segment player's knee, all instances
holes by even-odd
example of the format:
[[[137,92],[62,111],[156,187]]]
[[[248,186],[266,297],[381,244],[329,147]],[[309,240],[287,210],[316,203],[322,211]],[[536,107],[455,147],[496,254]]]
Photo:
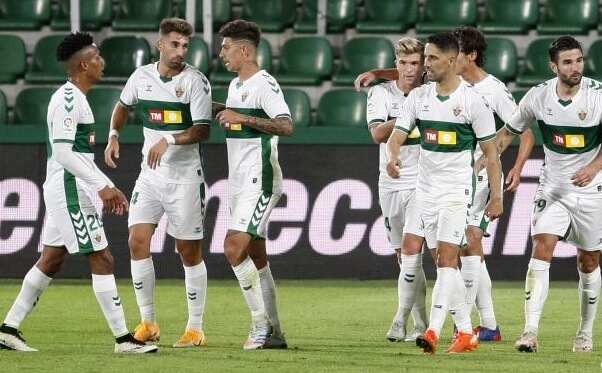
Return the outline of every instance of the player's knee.
[[[579,249],[578,258],[578,268],[580,272],[586,273],[590,273],[594,271],[599,265],[599,252],[586,252]]]
[[[92,253],[87,256],[90,263],[91,268],[93,274],[113,274],[114,261],[113,257],[109,249],[105,247],[105,249]]]

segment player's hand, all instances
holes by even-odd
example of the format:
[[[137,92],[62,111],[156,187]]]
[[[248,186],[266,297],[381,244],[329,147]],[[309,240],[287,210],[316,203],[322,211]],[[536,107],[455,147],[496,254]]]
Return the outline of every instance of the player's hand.
[[[386,169],[389,176],[397,180],[400,176],[400,172],[402,165],[401,161],[397,158],[393,159],[387,164]]]
[[[361,88],[366,87],[376,79],[376,75],[369,71],[365,72],[358,75],[354,82],[354,85],[355,89],[359,91]]]
[[[503,214],[503,203],[501,198],[492,198],[487,204],[485,208],[485,216],[489,221],[493,221]]]
[[[247,116],[236,112],[230,109],[226,109],[216,114],[216,118],[219,122],[221,126],[227,129],[230,127],[230,124],[241,124],[246,122]]]
[[[107,146],[104,152],[104,159],[106,164],[111,168],[116,168],[117,166],[113,159],[113,156],[115,159],[119,159],[119,144],[118,140],[116,136],[110,136]]]
[[[104,188],[98,191],[98,194],[101,199],[103,203],[103,212],[108,212],[113,213],[117,215],[121,215],[126,212],[127,212],[129,208],[129,204],[125,196],[118,188],[105,186]]]
[[[581,168],[577,170],[571,179],[573,185],[580,187],[584,187],[588,185],[593,181],[596,176],[598,171],[593,168],[590,164],[586,166]]]
[[[516,168],[512,168],[509,172],[506,178],[505,182],[506,186],[505,191],[510,192],[515,192],[518,187],[520,183],[520,173]]]
[[[148,166],[152,169],[156,169],[156,167],[160,166],[161,161],[162,157],[168,149],[169,145],[164,137],[159,140],[159,141],[150,148],[147,157],[147,162]]]

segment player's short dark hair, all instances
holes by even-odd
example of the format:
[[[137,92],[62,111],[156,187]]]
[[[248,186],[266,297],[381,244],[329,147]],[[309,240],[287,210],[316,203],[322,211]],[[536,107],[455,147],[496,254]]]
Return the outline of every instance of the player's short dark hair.
[[[581,43],[571,36],[560,36],[552,42],[549,48],[549,53],[550,61],[555,63],[558,61],[559,53],[563,51],[566,51],[575,49],[579,49],[583,54],[583,49]]]
[[[257,48],[260,42],[261,32],[259,27],[256,23],[244,20],[234,20],[222,26],[219,31],[219,35],[223,37],[229,37],[236,41],[242,40],[246,40],[253,43]]]
[[[456,54],[459,52],[459,44],[457,38],[450,32],[439,32],[431,35],[427,38],[427,43],[430,43],[436,46],[437,48],[446,53],[452,52]]]
[[[453,33],[458,40],[461,52],[467,54],[474,52],[476,52],[477,56],[475,60],[476,65],[483,68],[485,61],[485,52],[487,48],[487,43],[482,32],[473,26],[460,26],[453,31]]]
[[[71,33],[64,38],[58,46],[56,52],[56,57],[57,61],[61,62],[65,62],[69,60],[72,56],[86,47],[93,44],[93,38],[90,34],[83,32],[74,32],[76,33]]]
[[[166,18],[161,21],[159,30],[161,36],[168,36],[171,32],[175,32],[184,36],[188,36],[189,37],[193,34],[194,30],[191,24],[185,20],[177,17],[170,18]]]

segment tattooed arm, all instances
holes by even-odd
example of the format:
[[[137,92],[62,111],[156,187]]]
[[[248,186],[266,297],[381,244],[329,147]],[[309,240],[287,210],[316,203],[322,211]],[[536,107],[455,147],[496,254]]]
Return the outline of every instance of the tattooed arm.
[[[238,113],[230,109],[225,109],[219,113],[216,117],[219,120],[220,124],[227,127],[231,124],[243,124],[259,131],[278,136],[291,136],[293,132],[293,124],[292,119],[288,116],[281,116],[273,118],[263,118],[255,117]]]

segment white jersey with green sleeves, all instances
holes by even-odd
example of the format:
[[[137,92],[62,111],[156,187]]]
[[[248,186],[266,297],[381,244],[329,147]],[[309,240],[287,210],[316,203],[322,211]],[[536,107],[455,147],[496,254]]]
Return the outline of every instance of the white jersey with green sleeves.
[[[512,132],[518,134],[529,128],[535,119],[538,124],[543,140],[545,159],[540,176],[540,184],[542,188],[554,188],[586,194],[600,194],[599,187],[602,180],[602,173],[599,172],[593,181],[585,187],[573,186],[571,178],[577,170],[589,164],[599,154],[601,141],[600,124],[602,120],[602,83],[595,80],[583,77],[578,93],[570,100],[564,101],[559,98],[556,91],[559,78],[554,78],[530,89],[520,102],[518,110],[505,126]]]
[[[207,78],[193,66],[186,64],[183,70],[177,75],[171,78],[162,77],[158,71],[158,63],[152,63],[139,68],[130,76],[120,96],[120,102],[127,107],[138,105],[142,120],[144,135],[142,170],[169,182],[184,184],[204,182],[204,176],[201,144],[179,145],[170,145],[161,160],[161,165],[152,171],[147,164],[147,157],[149,149],[161,139],[164,135],[180,133],[194,125],[210,125],[212,112],[211,88]]]
[[[386,142],[379,144],[379,170],[380,172],[378,185],[380,190],[406,190],[415,188],[418,171],[418,160],[420,149],[420,134],[418,128],[416,127],[405,142],[400,151],[400,156],[403,166],[401,170],[400,178],[394,179],[389,176],[386,170],[386,166],[388,162],[387,149]],[[397,86],[396,81],[388,81],[375,86],[369,90],[367,100],[367,115],[368,129],[374,122],[383,122],[398,117],[402,105],[405,100],[407,95],[400,90]]]
[[[75,176],[67,171],[64,167],[55,160],[54,147],[56,143],[67,143],[72,144],[72,151],[80,155],[85,161],[93,165],[94,161],[94,116],[85,95],[71,82],[67,82],[54,93],[49,101],[47,116],[48,136],[47,149],[48,159],[45,185],[53,185],[57,186],[71,184],[75,188]]]
[[[473,89],[488,103],[489,107],[493,112],[497,130],[501,129],[504,125],[511,117],[517,109],[517,105],[511,93],[505,84],[492,75],[490,73],[486,78],[479,82],[472,85]],[[475,154],[475,160],[480,158],[483,153],[479,145],[476,147]],[[486,170],[480,172],[486,176]]]
[[[275,194],[282,194],[282,173],[278,159],[278,136],[265,133],[240,124],[231,123],[226,131],[229,171],[229,195],[236,195],[242,191],[243,187]],[[225,107],[239,113],[261,118],[273,118],[283,116],[290,117],[290,110],[284,99],[282,91],[276,80],[264,70],[260,70],[242,83],[237,77],[231,81]]]
[[[395,125],[395,129],[409,134],[417,125],[421,134],[421,147],[416,194],[417,198],[426,201],[450,201],[470,203],[472,201],[474,177],[473,166],[473,154],[477,142],[489,141],[493,139],[496,133],[494,119],[491,111],[481,97],[462,80],[457,89],[448,96],[438,96],[435,84],[426,84],[411,91],[406,100]]]

